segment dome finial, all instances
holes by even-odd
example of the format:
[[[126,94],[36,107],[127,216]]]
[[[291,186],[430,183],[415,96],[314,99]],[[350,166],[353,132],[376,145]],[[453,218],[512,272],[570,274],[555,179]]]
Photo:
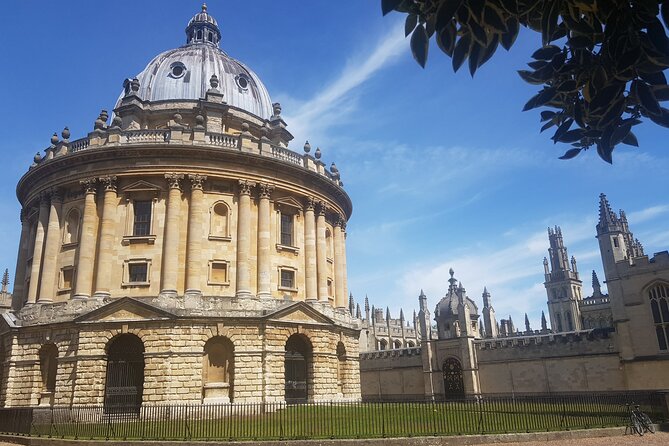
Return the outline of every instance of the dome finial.
[[[201,8],[202,12],[207,12],[207,7],[206,3],[203,3]]]
[[[187,44],[208,44],[218,46],[221,38],[220,30],[216,21],[207,11],[207,7],[206,3],[202,3],[201,11],[194,15],[189,22],[186,28]]]

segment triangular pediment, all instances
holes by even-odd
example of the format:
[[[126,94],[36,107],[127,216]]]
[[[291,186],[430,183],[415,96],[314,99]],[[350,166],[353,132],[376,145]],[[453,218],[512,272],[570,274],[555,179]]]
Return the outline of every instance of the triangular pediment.
[[[139,180],[132,183],[122,188],[121,190],[123,193],[132,192],[141,192],[152,191],[154,192],[162,190],[160,186],[143,180]]]
[[[91,323],[92,322],[126,322],[149,321],[162,320],[174,318],[173,314],[140,301],[127,297],[115,301],[76,318],[75,322]]]
[[[276,199],[275,200],[275,205],[279,206],[284,205],[282,206],[287,206],[299,209],[303,209],[303,204],[295,198],[289,196],[287,197],[283,197]]]
[[[302,302],[298,302],[285,307],[284,307],[266,316],[266,318],[272,321],[305,324],[330,325],[334,323],[334,321],[307,304]]]

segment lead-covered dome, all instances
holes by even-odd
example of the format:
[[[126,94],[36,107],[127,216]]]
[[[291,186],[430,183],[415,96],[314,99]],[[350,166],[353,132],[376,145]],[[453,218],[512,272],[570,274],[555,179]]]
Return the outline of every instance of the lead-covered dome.
[[[268,91],[255,73],[243,64],[229,56],[219,48],[220,32],[216,21],[207,11],[206,4],[203,9],[190,20],[186,29],[187,44],[181,47],[163,52],[150,61],[144,70],[136,76],[139,83],[138,95],[142,100],[151,101],[197,100],[204,97],[209,88],[212,75],[216,75],[219,82],[218,90],[224,95],[223,99],[230,105],[244,110],[265,119],[272,117],[272,104]]]

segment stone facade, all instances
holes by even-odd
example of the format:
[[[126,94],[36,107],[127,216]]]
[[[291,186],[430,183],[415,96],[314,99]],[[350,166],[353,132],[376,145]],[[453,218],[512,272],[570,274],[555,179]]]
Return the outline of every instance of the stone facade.
[[[334,162],[329,170],[321,160],[320,148],[312,153],[308,142],[302,155],[286,148],[291,139],[278,104],[272,104],[263,84],[253,72],[217,48],[220,34],[215,20],[203,9],[187,26],[187,45],[155,58],[141,74],[124,82],[124,91],[111,116],[103,109],[87,137],[71,142],[69,128],[53,136],[44,156],[39,154],[17,186],[22,226],[13,294],[7,293],[5,277],[0,303],[12,299],[12,310],[0,317],[0,403],[8,406],[93,404],[107,407],[146,404],[229,402],[359,400],[359,337],[361,323],[349,313],[346,273],[346,223],[353,209]]]
[[[432,326],[425,294],[419,296],[420,348],[393,351],[364,353],[361,357],[361,381],[363,397],[368,399],[401,398],[458,398],[480,393],[502,393],[506,394],[667,389],[669,385],[669,254],[665,251],[650,257],[645,255],[640,242],[632,237],[623,211],[618,216],[611,211],[606,196],[600,196],[600,217],[597,233],[609,294],[603,294],[596,273],[592,275],[593,294],[584,298],[575,258],[568,259],[560,228],[549,229],[549,259],[543,259],[551,329],[544,315],[541,330],[532,330],[526,316],[525,330],[515,329],[510,317],[497,323],[490,293],[485,289],[483,295],[483,330],[478,322],[477,305],[466,296],[464,287],[455,280],[451,271],[449,291],[434,310],[436,326]]]

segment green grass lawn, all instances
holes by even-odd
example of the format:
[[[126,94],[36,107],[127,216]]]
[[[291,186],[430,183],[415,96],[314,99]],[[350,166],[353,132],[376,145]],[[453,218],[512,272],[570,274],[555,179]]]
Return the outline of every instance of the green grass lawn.
[[[214,439],[255,440],[317,438],[364,438],[546,431],[625,425],[625,408],[615,404],[605,404],[585,401],[576,403],[511,402],[507,401],[412,403],[371,403],[275,406],[278,410],[262,411],[261,405],[237,406],[195,406],[143,408],[141,417],[104,417],[98,407],[95,412],[82,408],[53,413],[53,420],[36,416],[31,435],[77,438],[151,439],[156,440],[187,439],[203,440]]]

